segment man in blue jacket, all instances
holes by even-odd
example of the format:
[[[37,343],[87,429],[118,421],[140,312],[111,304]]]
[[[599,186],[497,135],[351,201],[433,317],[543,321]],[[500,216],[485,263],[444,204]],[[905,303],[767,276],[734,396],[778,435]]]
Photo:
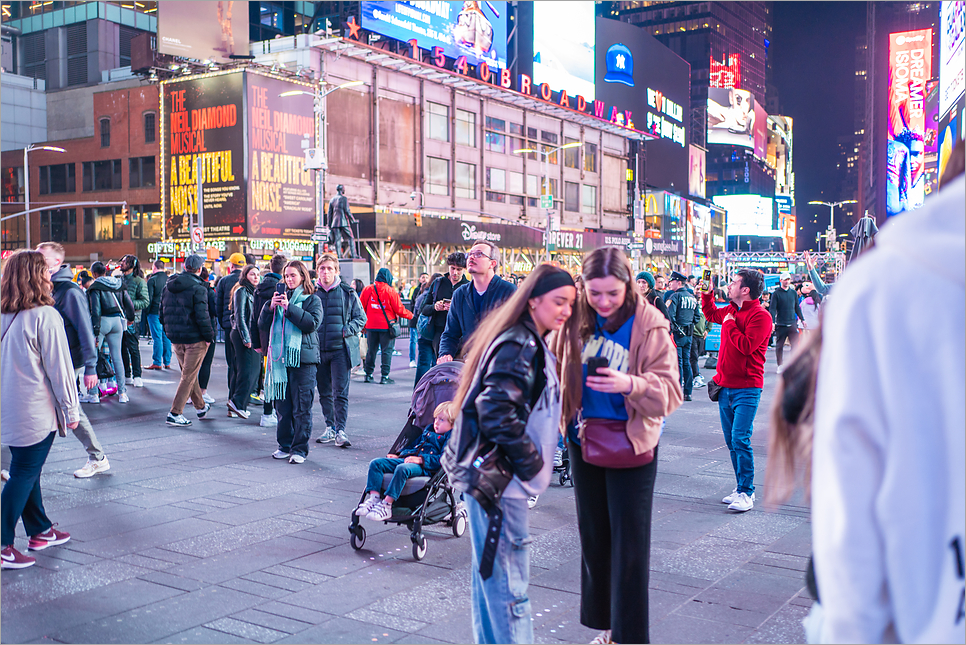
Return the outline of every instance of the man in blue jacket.
[[[446,321],[446,326],[440,341],[438,364],[451,361],[461,353],[465,340],[470,337],[485,315],[505,302],[516,291],[516,286],[496,275],[496,269],[500,263],[501,253],[499,247],[489,242],[482,241],[475,244],[467,254],[467,271],[470,275],[472,281],[454,290],[451,304]]]

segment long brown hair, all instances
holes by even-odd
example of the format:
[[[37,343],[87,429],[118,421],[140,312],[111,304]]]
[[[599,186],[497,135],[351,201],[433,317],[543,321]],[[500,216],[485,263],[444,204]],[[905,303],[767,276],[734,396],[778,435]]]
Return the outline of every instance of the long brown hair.
[[[521,320],[524,316],[528,316],[528,304],[535,286],[544,276],[560,270],[546,263],[537,266],[519,286],[510,298],[499,307],[488,314],[480,323],[474,332],[465,343],[465,364],[461,373],[460,384],[454,399],[455,410],[462,409],[464,400],[472,384],[477,370],[482,368],[481,361],[488,348],[498,336]],[[578,339],[575,338],[571,346],[576,348]],[[575,327],[572,333],[576,333]]]
[[[235,293],[240,288],[244,288],[244,281],[248,279],[248,274],[254,271],[259,271],[255,265],[246,265],[241,271],[239,275],[239,279],[231,290],[228,302],[228,307],[231,311]]]
[[[44,257],[41,252],[26,250],[16,251],[7,261],[0,282],[0,313],[15,313],[37,307],[55,304],[51,293],[52,284],[49,278],[49,271]]]
[[[284,283],[284,271],[288,268],[294,268],[299,271],[299,272],[302,277],[302,282],[303,294],[308,295],[313,294],[315,290],[314,284],[311,279],[309,271],[306,265],[300,260],[291,260],[286,265],[282,272],[282,280]]]

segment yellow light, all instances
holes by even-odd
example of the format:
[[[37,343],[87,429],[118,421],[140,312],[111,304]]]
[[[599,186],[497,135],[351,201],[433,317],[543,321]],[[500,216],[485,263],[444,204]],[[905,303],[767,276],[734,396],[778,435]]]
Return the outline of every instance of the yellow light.
[[[572,142],[561,147],[560,149],[567,149],[581,146],[582,144],[579,142]]]
[[[513,151],[514,154],[529,153],[533,153],[537,151],[529,148],[524,148],[522,149],[518,149]]]

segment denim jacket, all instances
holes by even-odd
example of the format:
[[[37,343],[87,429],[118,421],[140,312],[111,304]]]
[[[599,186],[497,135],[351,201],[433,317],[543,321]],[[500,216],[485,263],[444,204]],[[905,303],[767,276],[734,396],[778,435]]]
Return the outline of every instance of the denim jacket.
[[[416,443],[398,452],[399,457],[417,456],[423,459],[423,469],[429,474],[438,471],[440,467],[440,458],[451,433],[437,434],[432,423],[424,430]]]

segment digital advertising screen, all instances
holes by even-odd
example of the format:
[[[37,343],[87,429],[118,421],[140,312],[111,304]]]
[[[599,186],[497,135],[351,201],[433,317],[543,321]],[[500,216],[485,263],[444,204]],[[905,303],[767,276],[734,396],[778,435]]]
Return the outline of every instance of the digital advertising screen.
[[[711,56],[710,63],[709,87],[724,88],[741,88],[741,61],[740,54],[730,54],[722,60],[717,60]]]
[[[927,198],[938,189],[938,155],[939,133],[939,94],[940,90],[938,82],[932,78],[926,85],[924,144],[925,184],[925,194]]]
[[[588,100],[595,99],[595,49],[596,43],[595,20],[595,3],[583,0],[563,2],[552,0],[543,0],[533,3],[533,79],[536,84],[547,83],[555,90],[566,90],[570,96],[580,95]]]
[[[693,249],[695,254],[705,255],[710,253],[711,219],[711,208],[697,203],[693,203],[692,225],[694,238],[693,241]]]
[[[694,145],[689,145],[689,195],[704,198],[706,197],[706,152],[702,149]]]
[[[925,115],[926,83],[932,74],[931,65],[932,29],[925,29],[890,34],[888,96],[888,120],[886,174],[886,214],[891,216],[921,207],[925,197]]]
[[[707,120],[708,126],[707,143],[731,145],[755,149],[757,112],[754,95],[748,90],[733,88],[708,88]]]
[[[761,102],[755,102],[754,107],[755,114],[754,135],[754,155],[759,159],[765,160],[767,156],[767,143],[768,135],[767,124],[768,116]]]
[[[776,236],[784,234],[775,230],[775,221],[773,203],[773,199],[756,195],[724,195],[712,197],[713,203],[727,210],[726,221],[726,236]]]
[[[362,23],[364,29],[401,41],[416,39],[418,47],[428,49],[438,46],[442,48],[445,55],[454,58],[465,56],[468,63],[475,65],[485,61],[491,68],[505,68],[507,63],[507,3],[503,1],[491,2],[434,1],[430,2],[411,1],[362,1],[361,5]]]
[[[940,117],[945,115],[966,89],[966,1],[958,0],[940,2],[940,66],[939,75],[940,85],[939,108]]]
[[[232,54],[249,55],[249,19],[248,2],[214,1],[158,0],[157,48],[160,53],[199,60],[227,61]]]

